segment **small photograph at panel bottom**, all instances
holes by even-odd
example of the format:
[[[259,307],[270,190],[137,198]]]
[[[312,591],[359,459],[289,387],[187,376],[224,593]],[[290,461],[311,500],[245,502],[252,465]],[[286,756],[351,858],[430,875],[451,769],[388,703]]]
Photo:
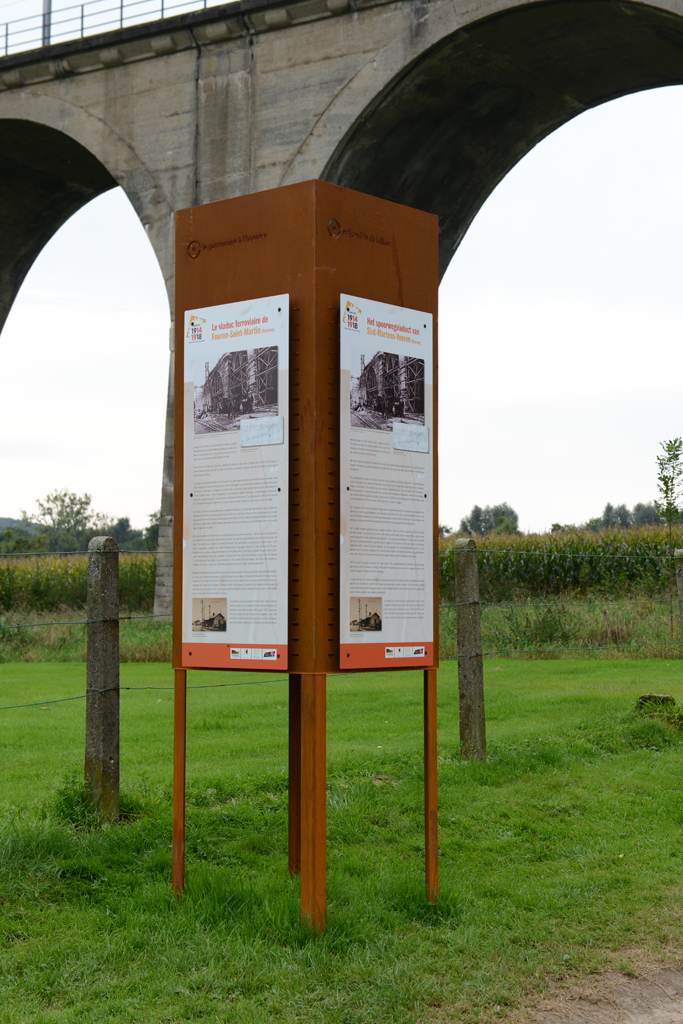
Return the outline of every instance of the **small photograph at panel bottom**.
[[[382,630],[382,597],[355,597],[350,598],[350,632],[376,632]]]
[[[227,607],[227,598],[220,598],[202,597],[192,599],[192,632],[226,632]]]

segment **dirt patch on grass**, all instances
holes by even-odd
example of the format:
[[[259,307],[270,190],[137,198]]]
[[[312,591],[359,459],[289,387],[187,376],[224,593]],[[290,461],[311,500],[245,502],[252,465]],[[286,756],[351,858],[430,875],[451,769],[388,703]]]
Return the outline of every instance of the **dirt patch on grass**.
[[[616,957],[617,967],[583,979],[552,984],[549,990],[532,1006],[515,1011],[504,1019],[511,1024],[683,1024],[683,953],[677,950],[670,962],[654,961],[641,950],[628,949]]]
[[[669,962],[652,959],[643,949],[620,950],[614,957],[614,967],[581,979],[567,978],[562,981],[552,981],[543,995],[529,996],[528,1004],[503,1015],[498,1007],[492,1007],[493,1012],[484,1012],[481,1019],[500,1024],[683,1024],[683,950],[671,950]],[[443,1005],[435,1008],[424,1020],[434,1024],[461,1019],[461,1013]]]

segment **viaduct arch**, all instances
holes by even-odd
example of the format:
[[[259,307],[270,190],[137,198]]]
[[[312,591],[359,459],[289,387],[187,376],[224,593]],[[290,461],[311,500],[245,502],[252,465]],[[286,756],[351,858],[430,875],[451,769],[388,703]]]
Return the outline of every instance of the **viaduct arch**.
[[[498,182],[540,140],[582,111],[635,91],[683,83],[683,0],[664,0],[659,4],[629,0],[470,0],[254,0],[243,1],[0,59],[0,276],[0,327],[34,258],[56,230],[80,207],[115,184],[123,187],[146,228],[162,269],[173,308],[173,211],[179,208],[316,177],[440,215],[440,262],[442,274],[475,215]],[[161,549],[170,550],[172,499],[172,396],[169,392],[162,495]],[[159,556],[157,609],[170,607],[170,556]]]

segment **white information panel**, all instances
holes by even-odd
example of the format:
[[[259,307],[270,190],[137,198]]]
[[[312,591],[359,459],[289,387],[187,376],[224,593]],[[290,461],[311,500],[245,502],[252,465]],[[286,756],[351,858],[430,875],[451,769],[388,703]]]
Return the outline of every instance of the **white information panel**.
[[[373,668],[418,665],[425,667],[433,663],[433,379],[432,356],[433,327],[431,314],[344,294],[340,295],[341,387],[341,578],[340,667]]]
[[[287,645],[289,362],[289,295],[279,295],[185,311],[183,589],[182,626],[183,662],[186,667],[287,669]]]

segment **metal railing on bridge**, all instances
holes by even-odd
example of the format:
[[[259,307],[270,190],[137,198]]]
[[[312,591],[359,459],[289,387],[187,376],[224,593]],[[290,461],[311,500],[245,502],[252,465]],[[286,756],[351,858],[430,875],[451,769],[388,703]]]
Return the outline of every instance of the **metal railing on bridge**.
[[[118,29],[212,6],[207,0],[181,0],[177,3],[170,0],[117,0],[88,0],[84,3],[53,10],[48,0],[41,13],[0,24],[0,55],[8,55]]]

